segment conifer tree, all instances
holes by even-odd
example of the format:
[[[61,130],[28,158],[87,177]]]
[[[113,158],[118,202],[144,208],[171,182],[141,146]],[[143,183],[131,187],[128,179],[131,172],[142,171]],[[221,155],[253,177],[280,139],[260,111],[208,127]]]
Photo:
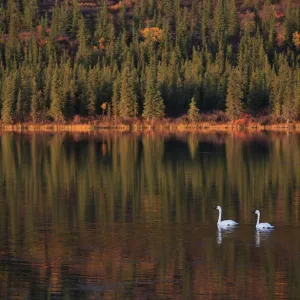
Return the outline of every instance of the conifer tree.
[[[23,103],[22,94],[22,89],[19,89],[17,97],[16,111],[15,116],[16,114],[16,120],[17,122],[21,122],[24,121]]]
[[[293,71],[289,70],[287,79],[286,80],[286,85],[284,95],[284,99],[282,107],[282,115],[285,120],[286,120],[288,124],[289,122],[294,120],[297,116],[297,112],[294,94],[293,83]]]
[[[78,60],[83,61],[86,63],[88,59],[89,53],[89,49],[87,46],[87,34],[83,17],[81,17],[79,21],[79,27],[77,35],[77,39],[79,44],[78,49],[76,55]]]
[[[135,117],[137,114],[137,99],[134,81],[134,77],[132,72],[130,72],[129,67],[125,66],[123,69],[121,76],[121,80],[120,101],[118,106],[119,112],[119,116],[122,118],[126,118]]]
[[[262,108],[266,107],[268,100],[268,95],[265,77],[263,73],[259,70],[255,70],[251,75],[249,90],[248,97],[247,105],[254,114],[258,113]]]
[[[239,27],[239,23],[238,14],[236,6],[235,0],[230,0],[228,8],[229,13],[228,18],[228,36],[231,38],[235,38],[238,36],[240,28]]]
[[[143,117],[147,119],[159,119],[163,117],[164,115],[165,106],[159,90],[157,82],[155,78],[156,78],[156,73],[154,67],[154,65],[150,65],[152,66],[148,67],[147,76],[146,88],[144,104],[143,113]]]
[[[213,41],[215,45],[215,46],[216,51],[217,49],[218,44],[220,49],[220,46],[224,49],[225,38],[227,22],[226,24],[226,18],[225,14],[226,14],[225,0],[217,0],[214,17],[214,24]]]
[[[16,73],[6,74],[3,84],[2,93],[3,104],[1,114],[1,118],[3,123],[5,124],[9,124],[13,123],[15,115],[14,116],[15,110],[14,112],[15,108],[16,86]]]
[[[60,122],[64,121],[64,109],[65,101],[64,101],[62,89],[61,84],[61,79],[60,79],[58,66],[56,66],[52,76],[51,87],[50,97],[51,101],[50,111],[50,115],[56,122]]]
[[[295,118],[299,120],[300,114],[300,68],[298,68],[298,69],[294,71],[294,75],[293,92],[294,101],[295,107],[294,105],[295,113]]]
[[[191,100],[189,107],[188,114],[188,118],[190,122],[195,122],[199,120],[199,109],[197,107],[196,102],[194,96]]]
[[[112,106],[112,113],[114,118],[120,117],[119,116],[119,110],[120,92],[120,77],[118,73],[114,81],[113,86]]]
[[[243,105],[242,100],[244,96],[243,87],[243,80],[241,72],[238,68],[234,68],[236,69],[232,69],[229,76],[227,93],[226,102],[226,112],[230,119],[233,120],[237,119],[243,110]]]
[[[31,117],[33,121],[33,122],[37,122],[39,119],[39,95],[36,88],[36,83],[34,78],[32,81],[32,91],[31,108]]]
[[[80,64],[77,68],[76,73],[76,92],[75,96],[71,96],[71,97],[75,97],[76,101],[76,107],[75,111],[77,114],[84,115],[93,115],[95,112],[96,107],[95,106],[95,95],[91,82],[89,75],[90,76],[89,72],[81,65]]]

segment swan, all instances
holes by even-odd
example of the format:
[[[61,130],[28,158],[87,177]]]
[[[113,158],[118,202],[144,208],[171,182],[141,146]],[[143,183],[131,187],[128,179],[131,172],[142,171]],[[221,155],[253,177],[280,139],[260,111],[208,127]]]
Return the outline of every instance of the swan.
[[[222,212],[222,208],[219,206],[217,206],[216,209],[219,210],[219,216],[217,224],[218,227],[226,228],[230,228],[237,225],[238,223],[232,220],[225,220],[221,221]]]
[[[269,229],[271,229],[275,227],[268,223],[259,223],[260,219],[260,211],[258,210],[256,210],[255,213],[256,214],[259,216],[257,218],[256,229],[264,230]]]

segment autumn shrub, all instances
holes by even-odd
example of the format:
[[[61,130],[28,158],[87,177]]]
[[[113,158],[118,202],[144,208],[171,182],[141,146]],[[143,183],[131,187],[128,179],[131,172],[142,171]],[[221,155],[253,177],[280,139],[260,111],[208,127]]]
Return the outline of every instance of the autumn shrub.
[[[75,115],[72,122],[74,124],[80,124],[81,122],[81,116],[77,115]]]

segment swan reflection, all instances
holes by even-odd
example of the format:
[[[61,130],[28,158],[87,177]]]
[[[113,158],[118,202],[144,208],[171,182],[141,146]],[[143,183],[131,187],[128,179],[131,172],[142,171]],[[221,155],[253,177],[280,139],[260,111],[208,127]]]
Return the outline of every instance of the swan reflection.
[[[234,231],[234,228],[224,228],[220,226],[218,226],[217,237],[217,241],[218,245],[221,245],[222,243],[223,238],[230,237]]]
[[[256,230],[255,239],[256,248],[257,247],[261,247],[260,246],[261,241],[267,240],[268,237],[272,234],[272,230]]]

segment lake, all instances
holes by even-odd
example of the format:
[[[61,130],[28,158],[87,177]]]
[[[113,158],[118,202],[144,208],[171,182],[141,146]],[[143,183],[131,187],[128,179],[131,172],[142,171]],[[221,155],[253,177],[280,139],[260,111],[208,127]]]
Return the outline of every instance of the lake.
[[[268,132],[254,133],[235,132],[231,133],[150,134],[97,133],[85,134],[22,134],[0,133],[0,299],[290,299],[300,299],[300,135],[292,132],[272,133]],[[223,218],[238,221],[240,226],[231,231],[219,231],[217,227],[218,212],[214,208],[217,204],[223,207]],[[256,209],[261,210],[261,221],[275,225],[275,230],[268,232],[257,232],[255,228],[256,216],[252,213]]]

